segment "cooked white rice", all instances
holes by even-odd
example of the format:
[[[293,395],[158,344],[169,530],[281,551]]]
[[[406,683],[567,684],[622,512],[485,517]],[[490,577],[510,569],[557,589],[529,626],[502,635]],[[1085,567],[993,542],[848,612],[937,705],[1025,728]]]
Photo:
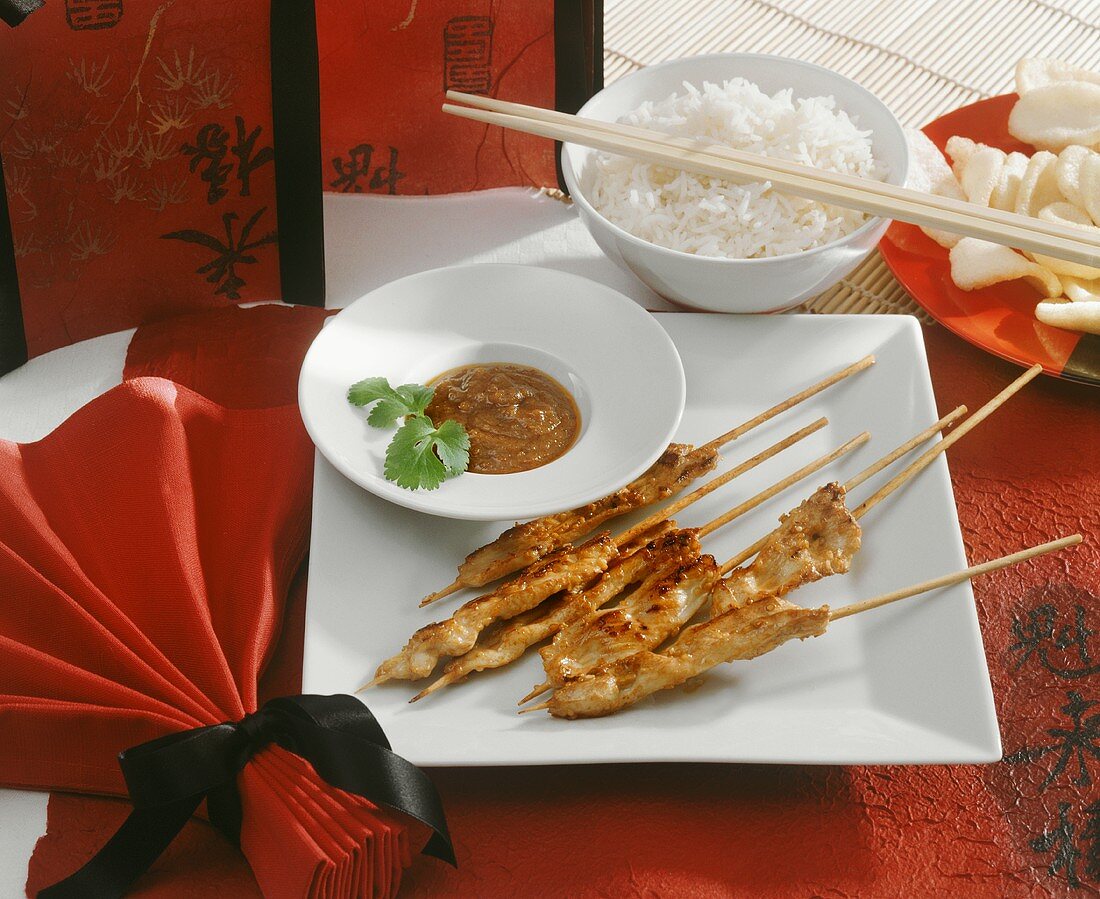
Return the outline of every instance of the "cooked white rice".
[[[781,193],[766,182],[737,184],[717,178],[682,172],[607,153],[597,153],[585,195],[604,216],[637,237],[660,246],[706,256],[748,258],[796,253],[836,240],[852,232],[866,221],[866,214]],[[790,89],[770,97],[746,79],[737,78],[720,85],[704,82],[701,89],[685,82],[684,91],[659,102],[648,101],[619,120],[676,136],[702,139],[835,172],[878,178],[883,176],[872,155],[871,132],[860,130],[831,96],[793,100]]]

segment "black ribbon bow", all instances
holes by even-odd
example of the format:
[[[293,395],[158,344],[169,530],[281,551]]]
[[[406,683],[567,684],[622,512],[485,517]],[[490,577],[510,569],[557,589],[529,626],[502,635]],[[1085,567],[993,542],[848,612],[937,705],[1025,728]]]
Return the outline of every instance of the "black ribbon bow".
[[[44,5],[44,0],[0,0],[0,19],[12,27],[18,25],[32,12]]]
[[[393,752],[383,730],[367,707],[350,695],[301,695],[274,699],[244,719],[171,734],[122,751],[118,759],[135,808],[117,832],[85,866],[66,879],[37,893],[40,899],[114,899],[123,895],[132,883],[161,855],[205,798],[210,820],[230,841],[239,845],[241,808],[235,777],[259,750],[273,743],[309,761],[320,777],[330,785],[407,814],[434,830],[422,852],[456,865],[440,797],[425,773]]]

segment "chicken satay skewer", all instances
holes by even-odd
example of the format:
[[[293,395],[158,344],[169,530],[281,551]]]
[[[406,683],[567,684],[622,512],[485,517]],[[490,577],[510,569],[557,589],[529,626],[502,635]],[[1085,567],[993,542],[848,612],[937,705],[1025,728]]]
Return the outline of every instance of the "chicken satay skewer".
[[[734,606],[752,602],[757,595],[782,596],[801,585],[833,574],[846,572],[851,558],[859,549],[859,527],[844,505],[844,497],[848,492],[965,414],[966,406],[961,406],[882,457],[849,480],[843,487],[821,488],[788,515],[783,516],[780,525],[735,559],[739,564],[751,556],[757,557],[751,566],[741,569],[724,583],[728,590],[712,593],[711,614],[716,616]],[[549,649],[541,650],[549,679],[520,699],[520,705],[563,683],[568,673],[576,674],[576,649],[565,642],[567,632],[563,631]],[[809,535],[808,539],[799,539],[800,534]]]
[[[554,606],[540,619],[518,621],[515,631],[506,629],[496,635],[484,646],[472,648],[449,663],[443,675],[409,701],[415,701],[450,684],[456,683],[475,671],[502,666],[519,657],[532,645],[552,635],[565,625],[594,610],[588,604],[587,597],[581,594],[574,603]],[[750,511],[799,480],[810,476],[837,459],[860,446],[870,438],[869,433],[863,432],[836,449],[822,456],[753,497],[719,516],[699,529],[690,529],[700,538],[708,535],[738,517]],[[657,572],[656,581],[664,576],[665,572]],[[536,688],[535,696],[545,688]],[[656,523],[648,521],[648,528]],[[604,602],[614,598],[608,595]]]
[[[567,544],[516,578],[502,585],[492,592],[465,603],[447,620],[427,625],[416,632],[400,652],[383,662],[373,679],[360,690],[391,679],[415,679],[430,674],[441,657],[462,655],[472,649],[481,632],[495,622],[514,617],[536,607],[553,594],[582,586],[604,572],[619,549],[643,531],[633,528],[614,542],[606,531],[577,548]],[[642,523],[645,530],[696,500],[825,426],[828,420],[820,419],[773,445],[746,462],[693,492],[682,500]]]
[[[935,423],[909,439],[848,480],[843,486],[845,496],[858,486],[931,437],[947,428],[967,412],[966,405],[961,405]],[[758,554],[773,536],[776,531],[773,530],[733,557],[721,566],[721,573],[725,575],[739,567],[749,559]]]
[[[535,566],[557,548],[579,539],[602,523],[677,494],[689,484],[715,468],[718,457],[717,452],[694,449],[689,445],[672,443],[649,469],[622,488],[584,506],[517,524],[501,533],[498,537],[468,554],[459,567],[458,577],[447,588],[428,595],[419,605],[425,606],[464,587],[481,587],[505,577]]]
[[[704,536],[765,502],[800,480],[812,475],[840,457],[866,442],[870,435],[864,432],[837,449],[823,456],[709,523],[700,530],[700,536]],[[519,701],[521,705],[555,687],[560,679],[556,671],[571,663],[567,655],[581,638],[563,630],[555,639],[553,646],[542,650],[548,679],[535,687]],[[805,561],[800,552],[792,564],[795,570],[782,572],[786,577],[787,589],[793,589],[813,573],[815,579],[833,571],[826,565],[820,573],[814,567],[809,573],[798,563]],[[644,611],[641,616],[647,629],[651,628],[654,640],[660,634],[662,641],[687,621],[646,622]],[[858,528],[856,528],[855,546],[850,548],[850,555],[858,549]],[[657,617],[665,614],[663,608],[656,608]],[[842,509],[844,519],[848,518],[847,510]],[[782,533],[782,527],[772,534]],[[731,596],[729,602],[735,602],[736,598]],[[579,630],[582,625],[578,624],[573,626]],[[676,627],[666,626],[676,622]]]
[[[1037,364],[1016,379],[938,442],[931,447],[866,500],[853,510],[853,516],[858,520],[909,480],[921,472],[938,457],[989,416],[1027,384],[1041,373],[1042,366]],[[757,552],[766,538],[761,539],[726,562],[721,568],[724,574],[740,566]],[[875,473],[868,469],[867,478]],[[863,478],[862,472],[857,478]]]
[[[532,646],[590,614],[596,614],[599,607],[612,600],[631,584],[642,578],[642,583],[630,594],[630,598],[653,595],[655,586],[667,579],[677,581],[670,586],[669,592],[681,587],[682,577],[670,577],[700,564],[698,537],[694,529],[683,529],[669,535],[654,546],[651,558],[643,551],[626,560],[624,566],[629,582],[625,584],[610,571],[590,590],[558,600],[547,610],[536,609],[511,621],[483,644],[479,644],[465,654],[452,660],[445,668],[443,675],[408,701],[415,702],[443,688],[462,681],[473,672],[502,667],[519,658]],[[692,585],[680,590],[677,596],[685,603],[693,601],[694,597],[689,595]],[[661,543],[672,545],[679,539],[684,546],[662,550]],[[705,556],[712,570],[717,578],[717,569],[712,556]],[[708,595],[712,579],[707,580],[703,572],[705,582],[703,596]]]
[[[555,548],[585,535],[606,521],[672,495],[712,467],[717,450],[746,433],[839,382],[873,365],[876,357],[869,355],[781,402],[687,454],[685,472],[673,465],[672,483],[658,486],[656,493],[644,482],[654,469],[619,490],[588,506],[551,516],[546,516],[509,529],[494,540],[470,554],[459,566],[457,577],[450,585],[425,597],[422,606],[452,594],[465,587],[480,587],[528,565]],[[693,457],[701,457],[700,464],[691,464]]]
[[[660,523],[669,519],[712,492],[760,465],[814,433],[827,426],[829,419],[822,417],[763,450],[754,456],[715,478],[674,502],[658,510],[626,531],[613,538],[614,547],[621,548],[628,545]],[[427,604],[426,600],[420,603],[421,607]],[[511,582],[505,582],[504,586]]]
[[[1081,534],[1074,534],[873,598],[831,610],[826,606],[815,609],[803,609],[778,599],[731,611],[693,628],[692,638],[663,653],[644,651],[613,664],[597,678],[571,684],[556,693],[549,701],[520,710],[520,714],[546,709],[559,718],[595,717],[612,713],[658,691],[675,687],[721,663],[754,658],[776,648],[794,637],[803,638],[825,634],[828,623],[930,591],[959,583],[1082,542]]]

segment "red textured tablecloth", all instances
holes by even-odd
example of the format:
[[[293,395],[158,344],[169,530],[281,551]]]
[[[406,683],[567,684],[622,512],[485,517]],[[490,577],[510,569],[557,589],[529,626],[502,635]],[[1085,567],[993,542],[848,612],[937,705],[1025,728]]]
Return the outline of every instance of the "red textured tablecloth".
[[[436,770],[460,861],[458,870],[421,858],[406,875],[405,895],[515,896],[1011,896],[1066,895],[1100,890],[1100,548],[1100,393],[1092,388],[1040,378],[948,454],[968,556],[980,561],[1077,529],[1087,538],[1078,549],[984,577],[974,584],[1007,757],[995,765],[938,767],[818,767],[667,765]],[[139,329],[132,345],[126,376],[160,374],[215,397],[245,404],[260,391],[292,391],[298,362],[317,321],[289,327],[285,312],[233,309]],[[139,896],[259,895],[243,860],[202,823],[197,822],[139,884]],[[31,883],[40,886],[67,871],[101,844],[125,813],[124,802],[56,795],[50,802],[49,828],[32,861]],[[963,343],[938,327],[924,331],[940,411],[965,402],[973,408],[998,391],[1019,371]],[[299,591],[266,685],[272,693],[294,691],[301,658],[301,595]],[[935,647],[928,647],[928,665],[935,665]]]

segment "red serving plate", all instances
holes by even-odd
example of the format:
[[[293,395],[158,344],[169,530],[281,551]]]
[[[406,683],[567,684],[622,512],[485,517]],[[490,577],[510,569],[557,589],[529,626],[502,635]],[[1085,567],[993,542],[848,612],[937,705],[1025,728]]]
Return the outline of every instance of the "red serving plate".
[[[1100,337],[1043,325],[1034,316],[1033,309],[1040,298],[1038,292],[1022,281],[1007,282],[968,292],[957,287],[950,278],[948,251],[927,237],[915,226],[895,221],[878,246],[887,265],[912,298],[942,325],[971,343],[1012,362],[1029,367],[1039,362],[1049,375],[1100,385]],[[1012,137],[1007,128],[1009,114],[1018,97],[1015,93],[991,98],[960,108],[933,121],[922,129],[942,151],[950,135],[960,135],[1007,151],[1035,152],[1035,148]]]

